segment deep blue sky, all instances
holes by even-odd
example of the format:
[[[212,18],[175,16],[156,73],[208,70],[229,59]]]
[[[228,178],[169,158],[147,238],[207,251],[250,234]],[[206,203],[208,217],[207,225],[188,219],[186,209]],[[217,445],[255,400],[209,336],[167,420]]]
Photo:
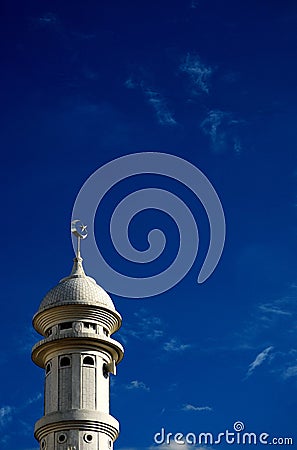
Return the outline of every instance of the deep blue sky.
[[[33,424],[42,414],[43,372],[30,361],[31,346],[39,339],[31,327],[31,319],[46,292],[71,270],[73,254],[69,232],[71,213],[76,196],[84,181],[100,166],[125,154],[150,151],[170,153],[182,157],[201,169],[216,188],[224,208],[227,226],[226,244],[219,266],[208,281],[199,286],[195,281],[209,242],[207,221],[202,207],[189,193],[169,182],[168,189],[182,196],[200,224],[201,251],[191,271],[179,284],[166,293],[149,299],[134,300],[113,296],[115,303],[123,318],[123,326],[117,338],[125,344],[126,354],[112,385],[112,413],[121,421],[121,434],[116,449],[148,450],[153,444],[153,435],[163,427],[172,432],[222,432],[241,419],[248,431],[269,433],[271,437],[288,436],[297,440],[297,348],[296,344],[297,324],[297,202],[297,4],[294,0],[274,1],[190,0],[149,2],[139,1],[7,1],[2,2],[1,27],[1,99],[2,263],[0,440],[3,450],[35,450],[37,446],[33,436]],[[140,249],[146,249],[146,232],[162,223],[168,229],[167,258],[177,247],[177,230],[167,218],[148,211],[131,226],[131,240]],[[102,219],[97,215],[96,224],[106,224],[117,197],[142,186],[142,180],[137,180],[134,185],[128,182],[106,199]],[[121,263],[104,234],[100,238],[105,250],[120,268],[132,269]],[[143,178],[143,186],[167,186],[166,181],[148,175]],[[100,274],[88,273],[100,283]],[[222,444],[216,448],[228,449],[230,445]]]

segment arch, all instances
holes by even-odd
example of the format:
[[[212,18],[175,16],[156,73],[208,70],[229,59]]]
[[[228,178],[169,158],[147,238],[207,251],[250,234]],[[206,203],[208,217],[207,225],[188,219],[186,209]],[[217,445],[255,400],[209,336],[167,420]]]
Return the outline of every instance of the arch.
[[[52,366],[51,362],[48,362],[46,365],[46,369],[45,372],[46,370],[46,375],[50,373],[52,368]]]
[[[71,360],[69,356],[64,356],[60,358],[60,367],[70,367],[71,365]]]
[[[83,359],[83,365],[85,365],[94,366],[95,364],[94,358],[92,356],[86,355],[88,356],[84,356]]]

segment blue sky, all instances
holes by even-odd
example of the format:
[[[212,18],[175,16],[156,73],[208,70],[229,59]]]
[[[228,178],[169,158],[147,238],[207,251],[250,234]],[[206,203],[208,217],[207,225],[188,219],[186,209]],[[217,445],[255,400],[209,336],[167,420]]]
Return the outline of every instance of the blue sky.
[[[227,227],[225,248],[217,269],[203,285],[196,282],[209,242],[209,229],[204,210],[195,197],[175,183],[149,175],[125,181],[104,200],[104,209],[96,215],[97,236],[107,256],[118,269],[136,275],[155,273],[173,259],[177,247],[178,233],[173,221],[160,212],[146,211],[131,223],[131,241],[139,250],[147,248],[147,231],[160,225],[168,235],[166,251],[155,264],[140,268],[128,264],[116,255],[106,231],[112,208],[124,195],[142,187],[162,187],[183,198],[199,223],[200,243],[198,257],[189,273],[179,284],[159,296],[136,300],[113,296],[117,308],[123,317],[123,325],[117,337],[125,345],[126,355],[111,386],[112,414],[121,421],[121,434],[115,446],[119,450],[147,450],[154,446],[153,435],[164,427],[169,432],[211,432],[215,434],[232,428],[235,421],[243,421],[247,431],[297,439],[296,429],[297,351],[297,225],[296,207],[297,185],[297,86],[297,4],[293,1],[239,1],[190,0],[150,2],[88,1],[11,1],[3,1],[4,10],[1,16],[1,99],[2,263],[0,439],[3,450],[35,450],[37,446],[33,436],[33,424],[42,414],[43,372],[30,361],[31,347],[38,339],[31,326],[31,319],[46,292],[71,270],[73,254],[69,232],[72,207],[81,186],[94,171],[111,160],[127,154],[152,151],[172,154],[187,160],[204,172],[216,189],[224,208]],[[100,273],[88,273],[100,284]],[[216,448],[230,448],[226,443]]]

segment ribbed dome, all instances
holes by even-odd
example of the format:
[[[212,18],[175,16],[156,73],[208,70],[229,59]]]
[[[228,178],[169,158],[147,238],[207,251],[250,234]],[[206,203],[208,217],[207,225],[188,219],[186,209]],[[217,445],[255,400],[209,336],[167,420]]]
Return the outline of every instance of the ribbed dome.
[[[74,265],[70,276],[62,279],[59,284],[50,290],[46,295],[40,304],[39,311],[52,307],[59,306],[63,304],[74,303],[96,305],[110,309],[114,311],[115,309],[114,305],[110,297],[105,290],[98,285],[94,279],[85,275],[82,265],[82,258],[74,258]]]

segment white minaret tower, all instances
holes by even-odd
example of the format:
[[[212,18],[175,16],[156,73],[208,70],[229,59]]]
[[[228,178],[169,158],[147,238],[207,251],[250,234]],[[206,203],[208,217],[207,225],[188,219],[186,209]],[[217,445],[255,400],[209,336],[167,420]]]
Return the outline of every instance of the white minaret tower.
[[[119,422],[109,414],[109,373],[115,374],[117,365],[123,357],[124,350],[120,343],[109,336],[121,327],[121,315],[116,311],[110,296],[91,278],[84,273],[80,251],[80,240],[86,237],[86,226],[82,225],[78,231],[79,221],[73,221],[72,230],[78,240],[77,252],[71,274],[62,280],[47,293],[33,319],[33,327],[45,338],[32,347],[32,360],[45,371],[44,402],[44,416],[36,422],[34,434],[42,450],[113,450],[113,444],[119,433]]]

